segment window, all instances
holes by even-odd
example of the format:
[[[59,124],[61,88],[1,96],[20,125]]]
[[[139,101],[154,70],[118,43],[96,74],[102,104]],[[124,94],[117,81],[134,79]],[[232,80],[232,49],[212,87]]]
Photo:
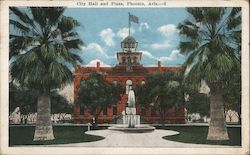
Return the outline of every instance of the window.
[[[115,105],[113,105],[113,115],[117,115],[117,106]]]
[[[117,86],[117,81],[113,81],[113,85],[116,86]]]
[[[134,57],[134,63],[137,63],[137,57]]]
[[[131,58],[129,56],[128,61],[128,63],[131,64],[132,62],[131,63]]]
[[[144,85],[145,83],[144,79],[142,82],[141,80],[141,85]]]
[[[84,115],[84,105],[80,105],[80,115]]]
[[[126,61],[125,57],[122,58],[122,63],[125,63]]]
[[[104,107],[103,110],[103,115],[107,115],[107,107]]]
[[[156,110],[152,108],[151,111],[151,116],[157,116]]]
[[[131,59],[131,63],[134,63],[134,59]]]

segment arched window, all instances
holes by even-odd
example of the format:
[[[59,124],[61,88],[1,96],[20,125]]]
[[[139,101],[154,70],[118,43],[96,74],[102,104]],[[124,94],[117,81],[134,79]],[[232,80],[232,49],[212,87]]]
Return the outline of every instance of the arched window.
[[[132,57],[128,57],[128,63],[131,64],[132,63],[131,58]]]
[[[126,83],[126,94],[128,94],[130,86],[134,83],[130,80],[127,80]]]
[[[135,43],[132,43],[132,48],[135,48]]]
[[[117,85],[117,81],[113,81],[113,85],[116,86]]]
[[[141,85],[144,85],[145,83],[144,79],[142,82],[141,80]]]

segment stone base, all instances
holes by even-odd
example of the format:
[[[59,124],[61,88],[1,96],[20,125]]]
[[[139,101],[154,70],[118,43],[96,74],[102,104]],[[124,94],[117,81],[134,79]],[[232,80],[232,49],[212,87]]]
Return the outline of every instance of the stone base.
[[[115,126],[110,127],[107,129],[112,130],[125,132],[134,133],[140,133],[153,132],[155,129],[155,127],[147,125],[137,125],[133,128],[130,128],[123,125],[117,125]]]
[[[126,114],[129,115],[136,115],[136,108],[134,108],[126,107]]]
[[[38,141],[51,140],[55,139],[53,133],[53,129],[52,125],[48,125],[50,126],[36,126],[35,131],[34,137],[33,141]]]
[[[128,126],[129,128],[129,125],[132,125],[133,127],[140,124],[140,115],[124,115],[123,118],[123,124]]]

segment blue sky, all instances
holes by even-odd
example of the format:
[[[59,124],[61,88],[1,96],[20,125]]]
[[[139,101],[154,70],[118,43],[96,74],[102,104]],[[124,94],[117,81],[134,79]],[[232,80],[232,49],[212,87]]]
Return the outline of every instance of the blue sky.
[[[157,60],[161,60],[162,64],[166,66],[179,65],[183,63],[185,59],[185,56],[180,54],[178,50],[179,36],[176,27],[178,24],[187,18],[187,14],[184,8],[67,8],[64,15],[73,17],[81,23],[81,26],[76,29],[80,36],[86,44],[82,49],[80,54],[84,61],[84,65],[95,65],[97,60],[101,61],[101,65],[113,66],[117,63],[115,55],[117,51],[121,51],[120,41],[128,35],[128,12],[138,17],[140,24],[131,23],[131,34],[138,42],[138,46],[137,50],[143,53],[142,60],[142,64],[145,66],[154,66],[157,64]]]

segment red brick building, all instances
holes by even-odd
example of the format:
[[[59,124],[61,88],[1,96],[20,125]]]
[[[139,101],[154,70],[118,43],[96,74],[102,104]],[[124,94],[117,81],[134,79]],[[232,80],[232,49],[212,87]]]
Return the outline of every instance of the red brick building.
[[[78,66],[75,68],[74,83],[74,99],[75,99],[82,94],[78,94],[78,87],[82,79],[87,79],[91,73],[96,72],[102,73],[103,77],[105,81],[111,84],[120,84],[124,88],[124,92],[121,96],[120,101],[112,107],[108,108],[101,113],[98,119],[99,123],[102,122],[108,122],[113,121],[121,116],[125,108],[128,96],[128,88],[131,84],[134,88],[146,82],[148,77],[149,73],[156,72],[181,71],[181,67],[165,67],[161,66],[161,62],[159,60],[157,67],[144,67],[141,62],[142,53],[136,50],[138,44],[134,38],[128,35],[121,43],[122,52],[117,52],[117,58],[118,64],[113,67],[101,67],[98,61],[95,67]],[[185,116],[184,107],[180,107],[176,112],[171,107],[168,111],[167,120],[168,123],[185,123]],[[139,104],[136,105],[137,110],[137,114],[139,114],[143,120],[151,122],[160,122],[160,118],[154,110],[150,107],[142,111]],[[86,107],[81,107],[75,106],[74,109],[73,119],[77,122],[90,122],[94,116],[91,116]]]

